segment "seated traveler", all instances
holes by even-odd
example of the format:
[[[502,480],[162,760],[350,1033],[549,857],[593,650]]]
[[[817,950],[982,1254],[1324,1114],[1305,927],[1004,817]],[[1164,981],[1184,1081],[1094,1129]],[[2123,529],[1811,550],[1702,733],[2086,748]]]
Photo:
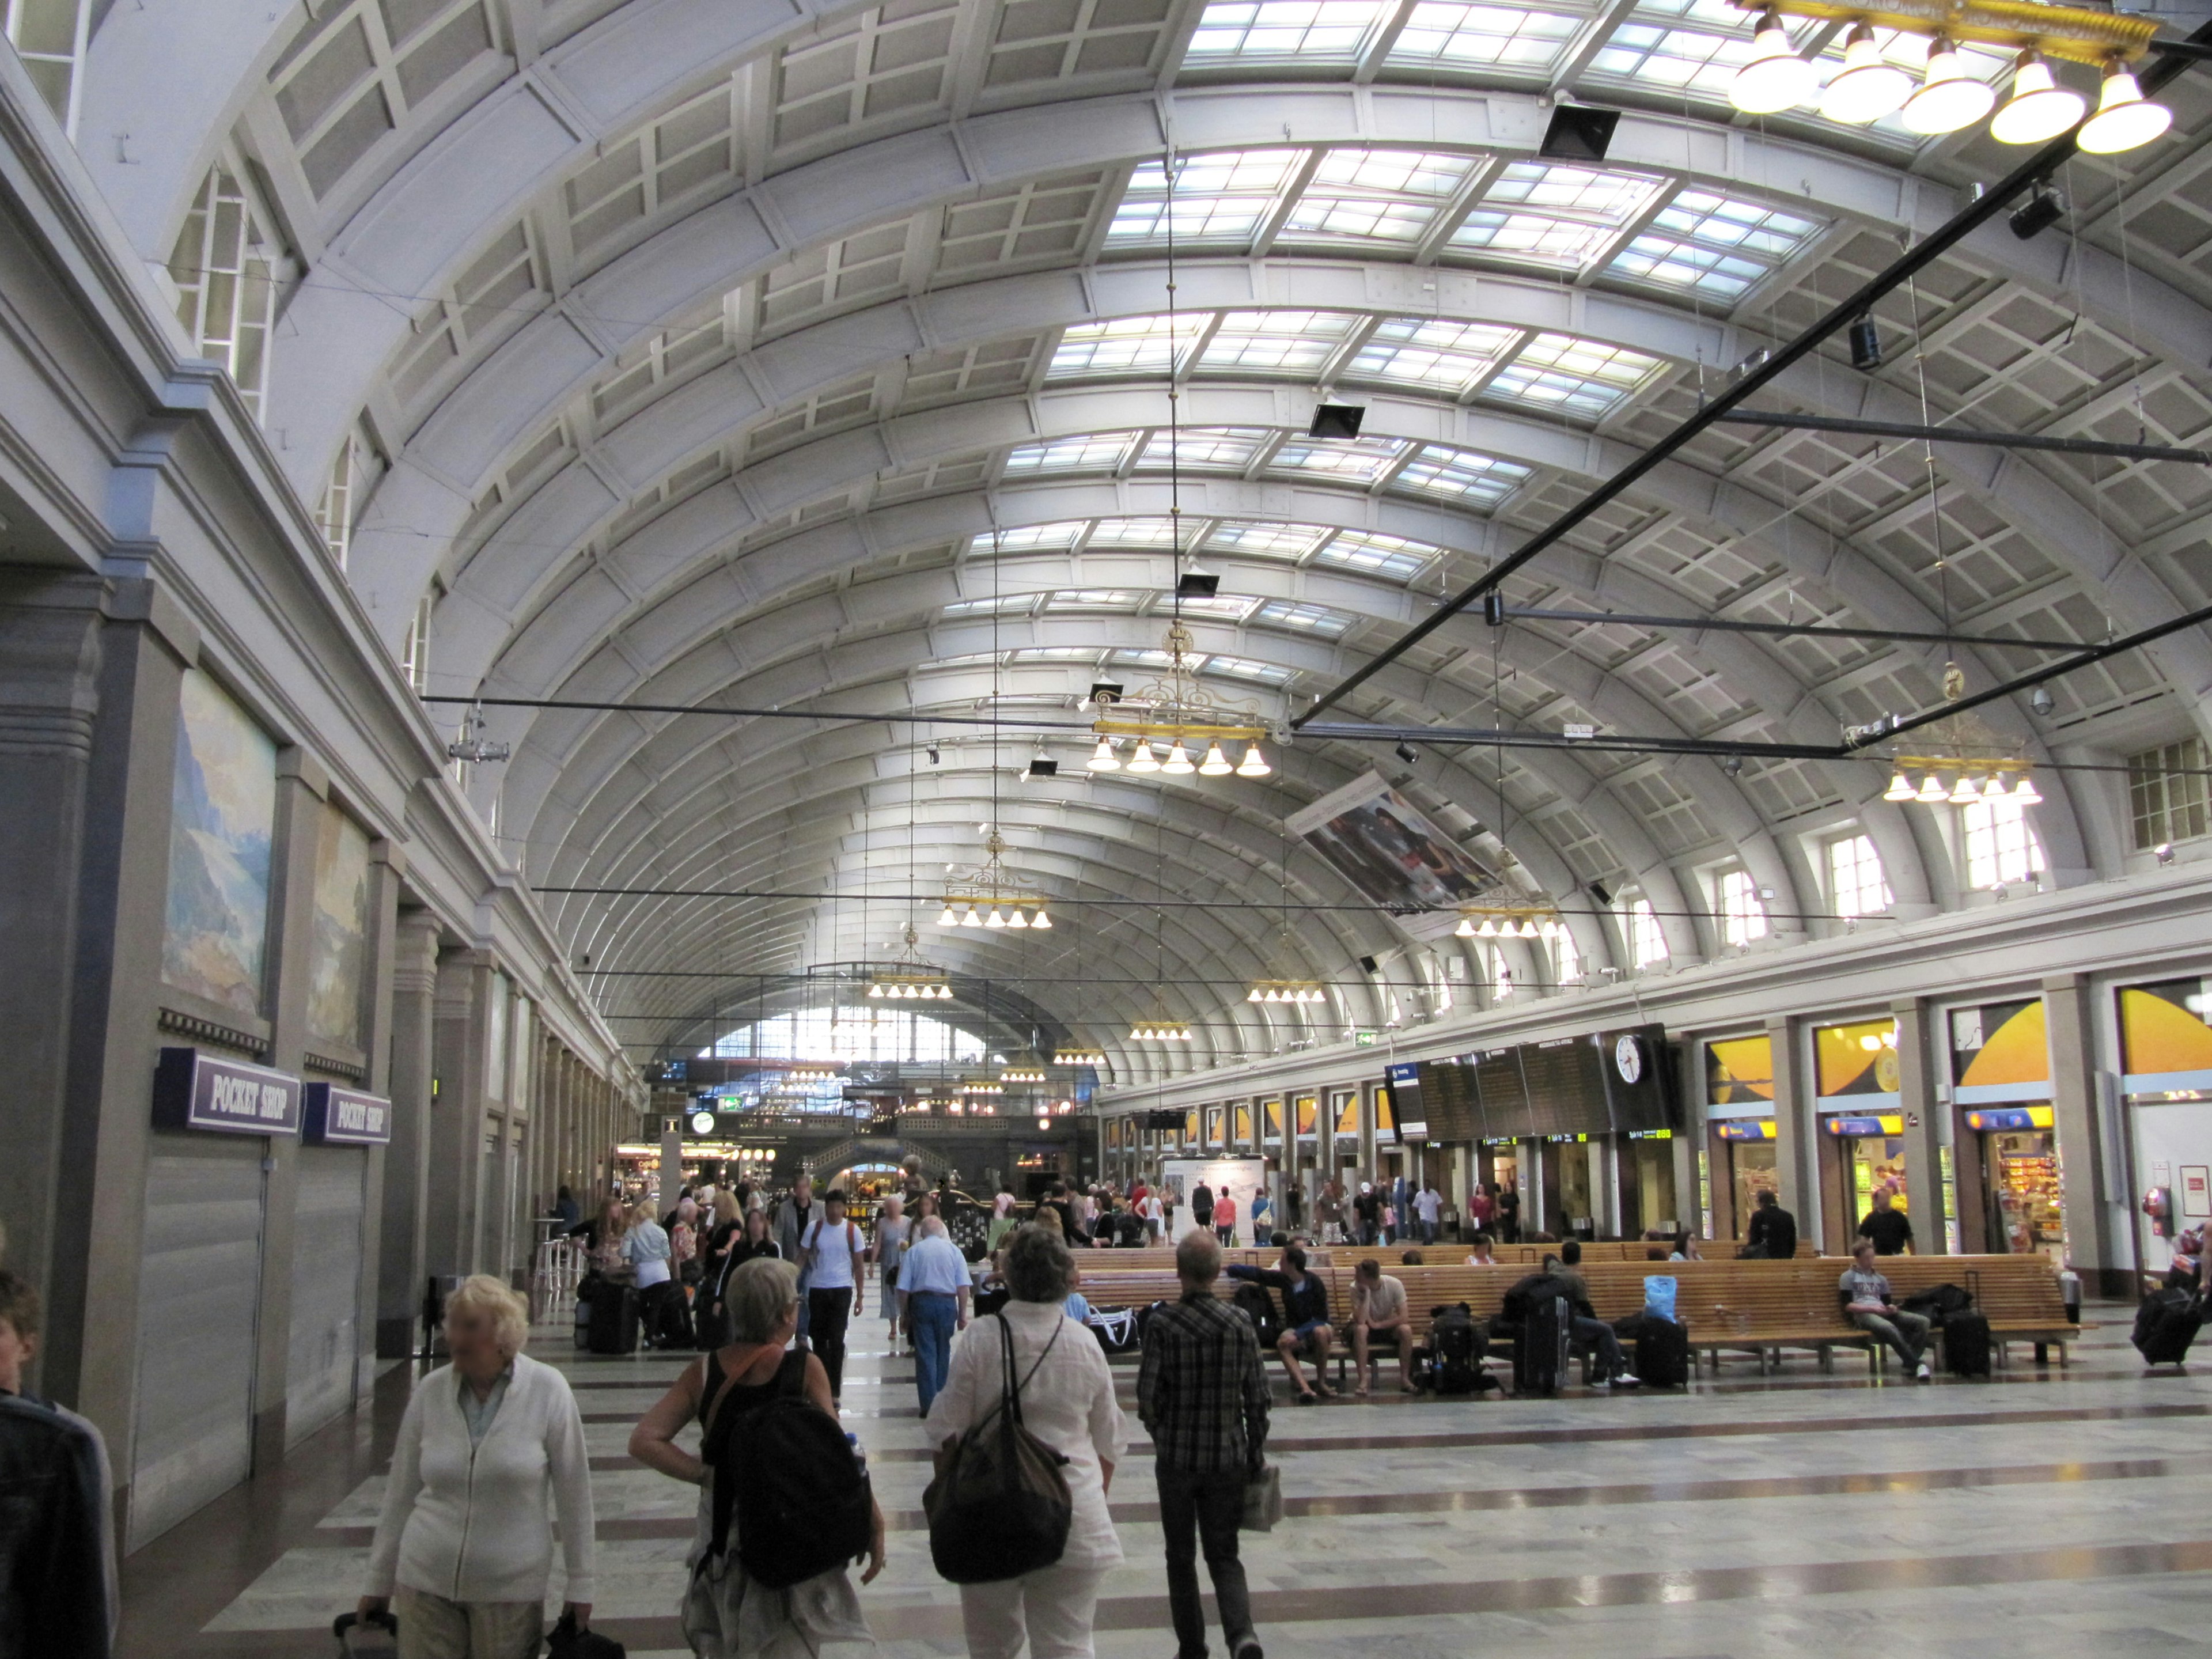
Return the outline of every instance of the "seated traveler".
[[[1295,1244],[1284,1247],[1277,1270],[1232,1264],[1223,1270],[1233,1279],[1257,1283],[1283,1294],[1288,1322],[1275,1345],[1297,1391],[1295,1397],[1302,1406],[1335,1391],[1325,1382],[1327,1364],[1334,1337],[1329,1321],[1327,1282],[1307,1270],[1305,1252]],[[1316,1361],[1316,1381],[1309,1385],[1297,1356],[1302,1352],[1310,1352]]]
[[[1854,1248],[1855,1266],[1839,1277],[1838,1293],[1849,1319],[1897,1353],[1906,1367],[1923,1381],[1930,1380],[1931,1370],[1923,1354],[1931,1321],[1923,1316],[1902,1310],[1895,1304],[1888,1279],[1874,1267],[1878,1247],[1871,1238],[1861,1238]]]
[[[1571,1239],[1561,1245],[1559,1266],[1551,1271],[1565,1285],[1572,1315],[1571,1340],[1583,1346],[1595,1357],[1593,1387],[1603,1389],[1616,1385],[1634,1388],[1640,1381],[1626,1370],[1624,1354],[1617,1334],[1607,1322],[1598,1319],[1589,1299],[1586,1284],[1579,1270],[1581,1243]]]
[[[1408,1358],[1412,1343],[1412,1328],[1403,1283],[1382,1273],[1378,1261],[1371,1257],[1361,1259],[1355,1271],[1350,1334],[1355,1355],[1356,1393],[1363,1397],[1370,1394],[1375,1380],[1370,1371],[1370,1346],[1377,1338],[1395,1343],[1398,1358],[1399,1392],[1409,1394],[1415,1391],[1408,1377]]]

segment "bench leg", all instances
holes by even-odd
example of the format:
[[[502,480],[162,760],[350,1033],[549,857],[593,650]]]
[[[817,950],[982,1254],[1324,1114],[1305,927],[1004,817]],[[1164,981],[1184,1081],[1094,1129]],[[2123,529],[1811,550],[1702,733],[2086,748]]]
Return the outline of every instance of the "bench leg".
[[[2034,1361],[2039,1365],[2045,1365],[2048,1364],[2048,1352],[2050,1345],[2045,1342],[2037,1342],[2034,1346]],[[2062,1346],[2062,1356],[2064,1352]]]

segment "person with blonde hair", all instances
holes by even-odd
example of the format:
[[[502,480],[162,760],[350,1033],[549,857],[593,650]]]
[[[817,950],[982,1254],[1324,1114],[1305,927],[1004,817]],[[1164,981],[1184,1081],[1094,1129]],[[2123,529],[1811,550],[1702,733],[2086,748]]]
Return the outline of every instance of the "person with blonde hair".
[[[532,1659],[544,1637],[543,1611],[555,1553],[548,1504],[558,1522],[565,1566],[564,1615],[587,1629],[593,1592],[594,1519],[583,1426],[574,1398],[562,1373],[520,1352],[527,1336],[527,1308],[520,1295],[490,1275],[466,1279],[447,1299],[443,1326],[452,1362],[430,1372],[415,1389],[403,1418],[368,1561],[367,1589],[357,1607],[361,1618],[381,1617],[397,1602],[400,1659]]]

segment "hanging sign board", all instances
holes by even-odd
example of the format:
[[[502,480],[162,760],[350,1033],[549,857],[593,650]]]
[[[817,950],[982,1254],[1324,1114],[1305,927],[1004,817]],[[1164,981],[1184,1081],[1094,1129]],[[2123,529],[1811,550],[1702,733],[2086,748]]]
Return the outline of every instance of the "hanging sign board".
[[[167,1128],[241,1133],[287,1135],[299,1133],[302,1086],[298,1078],[254,1064],[210,1054],[189,1046],[161,1049],[154,1089],[154,1115],[156,1125]]]
[[[307,1144],[361,1146],[386,1145],[390,1142],[393,1108],[387,1099],[327,1083],[317,1082],[304,1085],[302,1139]]]

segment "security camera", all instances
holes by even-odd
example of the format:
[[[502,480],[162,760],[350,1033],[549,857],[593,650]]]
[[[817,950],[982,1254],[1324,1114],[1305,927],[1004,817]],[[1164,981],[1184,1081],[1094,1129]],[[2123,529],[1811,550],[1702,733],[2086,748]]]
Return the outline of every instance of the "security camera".
[[[2049,716],[2055,709],[2055,697],[2046,686],[2037,686],[2033,690],[2030,698],[2031,709],[2039,716]]]

